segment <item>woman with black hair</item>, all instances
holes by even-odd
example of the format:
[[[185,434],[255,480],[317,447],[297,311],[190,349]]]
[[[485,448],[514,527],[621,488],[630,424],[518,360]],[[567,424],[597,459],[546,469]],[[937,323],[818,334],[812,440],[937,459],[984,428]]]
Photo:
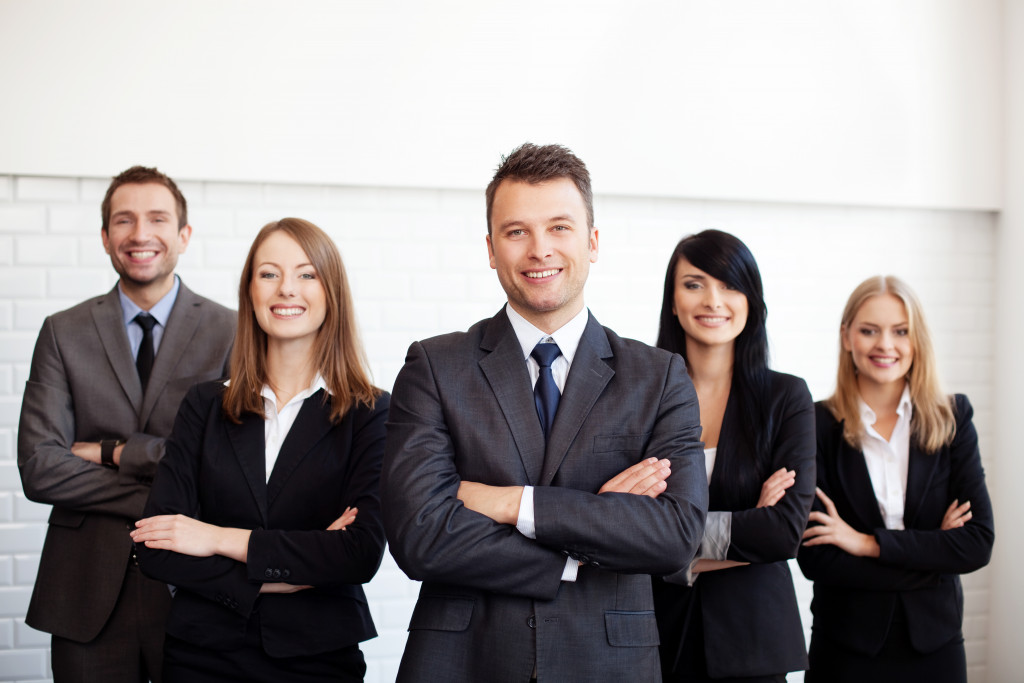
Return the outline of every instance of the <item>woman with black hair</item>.
[[[726,232],[707,230],[680,240],[670,260],[666,275],[657,346],[683,355],[699,399],[709,487],[709,513],[700,552],[687,571],[653,580],[661,643],[662,670],[665,681],[784,681],[786,672],[806,668],[806,648],[788,560],[796,556],[815,491],[815,438],[813,404],[804,380],[769,370],[765,306],[760,275],[754,257],[743,242]]]

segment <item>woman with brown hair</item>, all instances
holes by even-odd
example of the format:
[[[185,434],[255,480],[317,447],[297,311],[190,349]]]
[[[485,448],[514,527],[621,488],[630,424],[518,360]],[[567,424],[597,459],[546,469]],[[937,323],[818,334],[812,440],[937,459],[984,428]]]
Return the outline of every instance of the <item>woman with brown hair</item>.
[[[379,566],[385,545],[378,490],[389,396],[371,384],[358,336],[347,277],[337,248],[325,233],[307,220],[287,218],[266,225],[258,234],[248,255],[240,280],[238,326],[229,381],[200,384],[191,389],[182,404],[142,519],[132,533],[143,572],[177,587],[166,633],[164,681],[360,681],[366,669],[357,643],[376,635],[360,583],[369,582]]]
[[[806,681],[966,681],[966,664],[962,631],[963,596],[959,575],[978,569],[988,563],[994,538],[992,510],[984,479],[970,401],[963,395],[948,396],[941,391],[929,333],[918,298],[902,280],[889,276],[868,278],[849,296],[840,327],[841,346],[836,390],[832,397],[816,405],[818,497],[798,560],[805,575],[814,582],[813,627]]]

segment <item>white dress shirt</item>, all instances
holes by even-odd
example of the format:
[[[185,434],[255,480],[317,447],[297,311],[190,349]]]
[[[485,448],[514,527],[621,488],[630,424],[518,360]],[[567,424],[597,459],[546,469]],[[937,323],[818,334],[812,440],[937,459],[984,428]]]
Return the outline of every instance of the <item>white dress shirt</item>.
[[[859,399],[861,421],[863,426],[861,447],[871,482],[886,529],[904,530],[904,510],[908,471],[912,413],[913,409],[910,397],[909,385],[905,385],[897,410],[897,421],[889,440],[885,439],[873,428],[878,416],[863,400]]]
[[[328,390],[323,378],[318,372],[309,387],[295,395],[282,407],[278,408],[276,395],[269,385],[264,385],[261,393],[264,399],[265,413],[265,434],[266,482],[269,479],[283,443],[295,420],[305,400],[321,389]]]
[[[540,370],[538,362],[530,355],[537,343],[554,341],[558,346],[561,354],[552,364],[552,374],[560,393],[564,390],[567,375],[589,317],[589,310],[584,306],[580,312],[558,330],[550,334],[544,333],[529,322],[509,305],[506,305],[506,312],[523,351],[524,358],[530,373],[532,386],[536,384]],[[525,537],[536,539],[533,490],[533,486],[524,486],[516,527]],[[562,575],[562,581],[575,581],[579,565],[578,561],[569,557]]]

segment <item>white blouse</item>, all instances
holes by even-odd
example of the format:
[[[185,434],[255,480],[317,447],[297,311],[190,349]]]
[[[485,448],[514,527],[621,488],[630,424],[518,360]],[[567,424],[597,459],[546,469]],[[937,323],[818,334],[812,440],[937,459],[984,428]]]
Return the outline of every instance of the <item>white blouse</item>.
[[[886,529],[904,530],[904,510],[909,462],[909,450],[913,407],[910,399],[909,384],[904,389],[897,410],[898,419],[889,440],[885,439],[873,428],[877,418],[875,413],[864,401],[860,400],[860,414],[863,427],[861,446],[871,482]]]

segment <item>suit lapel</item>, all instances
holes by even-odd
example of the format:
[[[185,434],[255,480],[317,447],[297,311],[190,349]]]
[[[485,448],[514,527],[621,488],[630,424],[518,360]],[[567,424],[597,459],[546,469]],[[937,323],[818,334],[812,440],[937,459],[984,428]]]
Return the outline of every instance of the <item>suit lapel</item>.
[[[232,448],[259,509],[264,527],[267,527],[267,500],[265,426],[263,416],[247,413],[242,416],[241,425],[226,420],[226,427]]]
[[[535,485],[540,481],[544,458],[544,438],[536,408],[527,364],[515,333],[503,308],[490,322],[481,340],[480,349],[486,353],[479,361],[479,366],[491,388],[511,432],[530,484]]]
[[[190,291],[184,284],[180,283],[178,294],[163,334],[143,400],[139,424],[145,424],[167,384],[174,376],[174,371],[199,326],[202,315],[202,306],[197,296]]]
[[[143,403],[142,388],[134,362],[123,319],[123,314],[116,284],[112,291],[97,301],[92,310],[93,321],[109,362],[124,392],[137,414],[139,414]],[[139,420],[140,427],[144,421]]]
[[[925,493],[928,489],[935,472],[939,459],[938,454],[928,455],[919,450],[911,436],[911,443],[909,451],[908,476],[904,507],[904,527],[908,529],[912,528]]]
[[[325,389],[321,389],[304,400],[297,416],[284,440],[267,484],[266,499],[268,508],[273,505],[274,501],[297,466],[308,453],[328,432],[333,426],[330,420],[331,402],[323,403]]]
[[[885,526],[881,514],[864,457],[862,452],[851,447],[842,436],[843,422],[839,422],[834,426],[835,432],[832,439],[836,444],[837,472],[840,480],[841,490],[847,492],[849,502],[860,523],[859,528],[871,530]],[[855,527],[859,526],[852,520],[845,520]]]
[[[545,451],[543,473],[540,481],[541,485],[550,485],[569,449],[602,392],[615,373],[605,359],[613,356],[606,334],[591,314],[572,362]]]

